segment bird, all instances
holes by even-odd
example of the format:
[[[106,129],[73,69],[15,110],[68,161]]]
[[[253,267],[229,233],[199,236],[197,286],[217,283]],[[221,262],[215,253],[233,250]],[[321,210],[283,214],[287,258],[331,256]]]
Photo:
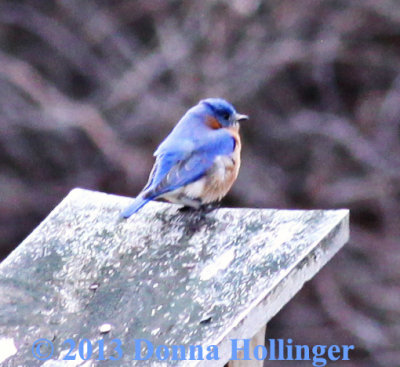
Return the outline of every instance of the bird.
[[[241,141],[239,133],[240,123],[249,119],[247,115],[239,114],[232,104],[221,98],[208,98],[202,100],[196,105],[188,110],[154,152],[155,162],[146,185],[133,201],[121,214],[121,218],[128,218],[139,210],[150,201],[166,201],[171,203],[183,205],[184,208],[198,210],[205,206],[219,201],[226,195],[237,178],[241,162]]]

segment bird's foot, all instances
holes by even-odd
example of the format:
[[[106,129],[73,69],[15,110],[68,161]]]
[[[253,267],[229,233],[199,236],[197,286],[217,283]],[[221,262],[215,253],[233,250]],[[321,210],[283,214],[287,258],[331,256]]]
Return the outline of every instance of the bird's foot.
[[[210,204],[205,204],[200,207],[200,211],[205,214],[207,214],[219,208],[220,206],[220,204],[218,203],[208,203]]]
[[[198,209],[195,208],[190,206],[184,206],[180,208],[177,210],[181,213],[189,213],[197,211]]]
[[[220,203],[208,203],[210,204],[206,204],[200,205],[199,207],[187,206],[183,206],[177,210],[181,213],[197,213],[201,216],[203,216],[207,214],[220,207]]]

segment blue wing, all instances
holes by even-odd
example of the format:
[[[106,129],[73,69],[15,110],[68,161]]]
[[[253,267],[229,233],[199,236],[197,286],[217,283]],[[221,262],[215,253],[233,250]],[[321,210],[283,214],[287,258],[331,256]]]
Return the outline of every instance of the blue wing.
[[[227,131],[222,129],[214,132],[202,138],[202,144],[198,139],[196,142],[196,148],[190,151],[184,150],[175,150],[171,152],[162,153],[158,156],[148,183],[144,190],[153,198],[198,180],[206,174],[213,164],[217,155],[223,155],[233,153],[235,146],[235,141],[232,135]],[[184,146],[187,147],[190,143],[181,142],[174,147]]]
[[[158,157],[159,162],[155,171],[154,178],[145,191],[153,198],[174,190],[186,185],[199,179],[203,176],[212,165],[214,161],[214,156],[203,152],[195,152],[180,160],[175,153],[172,157],[169,154]]]

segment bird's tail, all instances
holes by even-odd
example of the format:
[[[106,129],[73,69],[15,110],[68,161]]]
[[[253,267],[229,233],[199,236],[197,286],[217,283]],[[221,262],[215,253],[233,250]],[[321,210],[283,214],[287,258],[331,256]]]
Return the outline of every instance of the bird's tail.
[[[128,218],[139,210],[151,200],[151,198],[146,198],[142,196],[144,195],[140,195],[134,199],[133,203],[129,206],[121,213],[121,217],[126,219],[127,218]]]

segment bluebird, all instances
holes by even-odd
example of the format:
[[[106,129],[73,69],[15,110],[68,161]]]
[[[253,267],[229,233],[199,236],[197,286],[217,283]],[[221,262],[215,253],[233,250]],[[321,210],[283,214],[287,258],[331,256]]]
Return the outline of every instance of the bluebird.
[[[164,201],[182,205],[189,208],[200,209],[203,205],[213,203],[222,199],[230,189],[237,177],[240,166],[240,160],[241,142],[239,134],[239,123],[248,119],[248,116],[237,113],[234,107],[224,99],[216,98],[209,98],[200,101],[197,105],[189,109],[170,133],[154,152],[155,162],[146,185],[130,206],[122,212],[122,217],[127,218],[138,211],[151,200]]]

